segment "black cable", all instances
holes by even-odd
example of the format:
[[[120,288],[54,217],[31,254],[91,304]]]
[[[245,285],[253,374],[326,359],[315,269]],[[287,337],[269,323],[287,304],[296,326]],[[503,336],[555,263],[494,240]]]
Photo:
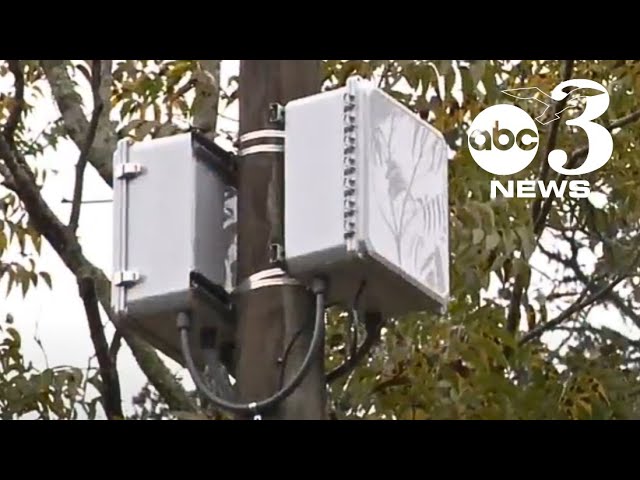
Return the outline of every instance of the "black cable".
[[[360,322],[359,315],[360,300],[363,293],[366,285],[366,281],[364,279],[360,284],[360,285],[356,293],[350,314],[350,322],[349,329],[353,330],[352,334],[350,351],[349,352],[349,360],[355,357],[358,347],[358,327]]]
[[[349,315],[351,320],[349,328],[352,330],[351,335],[351,339],[349,353],[349,359],[353,358],[357,352],[358,344],[358,336],[359,316],[358,311],[355,307]]]
[[[189,341],[190,317],[185,313],[178,314],[177,325],[180,335],[182,352],[189,372],[197,388],[215,407],[237,414],[258,414],[262,411],[266,410],[288,397],[301,383],[311,366],[315,354],[320,346],[324,324],[324,314],[326,285],[323,280],[317,279],[313,282],[313,290],[316,295],[316,316],[313,334],[309,349],[300,368],[292,380],[283,388],[270,397],[260,401],[243,404],[231,402],[221,398],[211,391],[201,377],[192,357]]]
[[[287,345],[283,354],[279,361],[280,365],[281,364],[278,387],[281,388],[284,382],[285,371],[289,355],[293,348],[297,340],[301,335],[304,331],[305,327],[301,327],[296,331]]]
[[[352,308],[349,317],[348,333],[349,333],[351,337],[350,348],[348,349],[345,341],[345,352],[349,350],[349,360],[356,356],[358,348],[358,326],[360,322],[358,310],[362,294],[366,285],[366,281],[364,279],[360,284],[355,296]],[[303,326],[296,331],[287,345],[281,358],[280,363],[282,366],[280,370],[279,382],[278,384],[280,388],[284,382],[284,378],[285,370],[289,355],[292,351],[293,347],[300,336],[305,330],[306,326]],[[352,336],[351,336],[351,332],[353,329]]]

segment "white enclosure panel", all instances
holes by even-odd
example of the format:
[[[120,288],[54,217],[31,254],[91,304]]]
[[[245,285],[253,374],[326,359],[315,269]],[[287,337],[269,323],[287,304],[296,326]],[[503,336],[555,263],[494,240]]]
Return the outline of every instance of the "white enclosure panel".
[[[233,226],[224,231],[225,221],[224,203],[226,186],[210,165],[194,156],[193,139],[189,133],[130,145],[129,149],[121,148],[114,167],[123,162],[142,166],[140,175],[125,180],[115,178],[115,192],[114,219],[117,226],[115,237],[114,271],[125,270],[137,272],[141,277],[137,283],[126,288],[126,304],[130,306],[141,300],[155,299],[159,300],[189,290],[191,272],[197,272],[214,284],[224,286],[230,282],[227,265],[234,236],[229,234]],[[227,224],[235,220],[233,210]],[[121,195],[126,188],[126,196]]]
[[[286,107],[285,178],[285,250],[289,268],[294,273],[312,260],[309,256],[316,256],[324,252],[344,248],[343,217],[343,132],[342,123],[343,107],[342,90],[329,93],[316,95],[290,102]]]
[[[448,263],[449,259],[448,196],[448,169],[447,146],[442,135],[423,121],[419,117],[379,90],[373,90],[368,96],[367,121],[370,128],[366,134],[367,144],[362,162],[366,167],[367,174],[366,217],[365,237],[370,245],[367,250],[380,256],[414,282],[431,290],[439,297],[446,298],[449,293]]]
[[[306,281],[321,275],[329,280],[328,302],[350,306],[359,287],[364,286],[361,298],[363,308],[389,315],[398,315],[417,310],[441,310],[449,300],[448,149],[443,136],[411,111],[368,81],[351,77],[345,87],[292,102],[285,107],[285,256],[290,273]]]
[[[194,249],[192,244],[193,226],[193,187],[189,187],[193,174],[194,164],[191,158],[191,143],[189,134],[131,145],[128,161],[141,164],[144,169],[142,175],[127,181],[129,190],[128,211],[128,269],[136,270],[141,276],[141,281],[128,289],[128,304],[144,298],[159,296],[176,291],[185,290],[188,286],[189,273],[194,263]]]
[[[114,163],[114,272],[125,271],[139,274],[134,283],[123,285],[113,284],[112,304],[124,327],[138,334],[152,345],[179,362],[183,362],[175,323],[177,314],[182,311],[190,312],[193,323],[191,338],[195,362],[202,363],[199,335],[206,329],[215,332],[216,341],[221,345],[232,341],[233,331],[225,289],[233,282],[233,243],[235,239],[235,214],[233,189],[225,185],[225,175],[220,175],[219,163],[224,161],[213,147],[200,144],[193,134],[185,134],[128,145],[120,141]],[[134,174],[125,178],[118,178],[118,172],[125,163]]]

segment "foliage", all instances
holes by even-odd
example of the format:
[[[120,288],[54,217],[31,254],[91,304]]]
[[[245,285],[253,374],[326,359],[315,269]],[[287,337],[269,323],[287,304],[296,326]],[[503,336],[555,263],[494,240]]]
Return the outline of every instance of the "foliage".
[[[422,313],[388,321],[379,345],[350,377],[331,385],[337,418],[638,418],[638,345],[611,329],[584,331],[590,309],[595,305],[613,306],[612,312],[640,327],[637,301],[621,294],[620,288],[601,296],[556,326],[570,330],[567,347],[555,350],[536,340],[523,344],[524,331],[508,332],[507,317],[519,275],[525,280],[524,295],[516,317],[527,319],[527,330],[544,329],[552,312],[561,312],[612,282],[617,274],[624,274],[627,291],[637,291],[638,271],[633,259],[638,243],[637,176],[639,124],[633,121],[614,134],[614,156],[604,168],[586,177],[607,196],[608,204],[600,210],[588,201],[565,198],[554,203],[545,225],[544,236],[534,230],[535,199],[490,199],[488,188],[492,176],[475,165],[462,141],[470,123],[481,110],[498,102],[510,103],[498,93],[503,89],[535,85],[549,93],[562,79],[563,62],[547,61],[500,62],[496,61],[453,62],[393,61],[327,63],[327,77],[340,86],[350,74],[370,75],[375,67],[383,70],[380,85],[443,132],[454,154],[450,167],[452,278],[452,303],[444,319]],[[574,62],[572,77],[594,79],[607,87],[612,97],[608,114],[601,119],[607,125],[638,110],[638,62],[593,62]],[[563,120],[557,133],[556,147],[571,152],[586,144],[583,132],[570,130]],[[339,352],[328,358],[332,367],[344,356],[344,319],[333,317],[329,331],[329,345],[337,338]],[[539,179],[542,163],[539,156],[518,178]],[[541,150],[549,140],[550,129],[541,129]],[[396,91],[403,79],[414,94]],[[536,116],[542,113],[535,106],[518,104]],[[553,272],[546,263],[562,266]],[[583,259],[594,258],[592,269]],[[456,95],[456,81],[462,89]]]
[[[43,371],[38,371],[31,363],[25,364],[21,349],[21,337],[10,321],[0,327],[0,420],[17,419],[29,414],[41,419],[75,419],[78,415],[77,406],[84,398],[83,372],[79,369],[70,367],[54,368],[48,368]]]
[[[513,102],[501,90],[536,86],[547,93],[567,77],[593,79],[609,89],[611,105],[598,122],[608,125],[639,112],[640,61],[530,61],[324,60],[324,90],[342,86],[352,74],[376,79],[377,84],[443,133],[452,151],[449,182],[452,273],[452,302],[444,317],[421,313],[385,321],[378,341],[353,371],[330,384],[332,414],[337,418],[457,419],[573,419],[638,418],[638,359],[640,344],[609,328],[590,325],[600,315],[621,318],[630,325],[640,328],[640,280],[635,256],[639,242],[640,120],[636,117],[614,130],[614,155],[603,168],[584,177],[607,202],[604,206],[590,200],[565,198],[546,205],[539,199],[490,199],[488,186],[492,176],[474,163],[465,147],[465,135],[473,117],[490,105]],[[129,60],[114,62],[108,96],[116,137],[136,140],[169,135],[188,129],[204,104],[200,93],[211,75],[198,60]],[[37,372],[22,362],[17,331],[5,328],[0,353],[0,414],[11,419],[32,411],[43,417],[73,418],[78,404],[84,405],[80,372],[66,369]],[[40,279],[51,285],[49,274],[35,269],[43,235],[25,214],[24,199],[8,189],[0,190],[0,273],[26,291]],[[15,147],[27,160],[38,186],[44,184],[47,172],[39,163],[47,145],[55,147],[62,138],[75,138],[67,116],[37,133],[26,127],[39,99],[49,95],[47,79],[38,61],[22,61],[25,87],[23,112],[13,135]],[[544,149],[557,148],[576,153],[587,143],[585,134],[566,125],[566,119],[577,114],[574,108],[564,113],[562,121],[541,128],[539,155],[516,179],[555,179],[545,166]],[[344,313],[336,311],[327,316],[327,371],[334,368],[349,357],[349,338]],[[155,388],[147,385],[136,399],[134,419],[183,418],[194,415],[172,410]],[[71,95],[89,119],[92,111],[77,92],[91,83],[91,61],[69,62],[65,68],[71,79]],[[15,109],[16,90],[0,95],[0,125],[6,125]],[[218,93],[225,106],[238,99],[236,78]],[[542,112],[539,105],[517,103],[535,117]],[[556,348],[543,341],[552,333],[562,344]],[[9,248],[19,244],[20,258],[9,258]],[[0,65],[0,79],[12,75],[6,63]],[[364,324],[358,325],[359,338],[367,336]],[[217,132],[233,140],[233,132]]]

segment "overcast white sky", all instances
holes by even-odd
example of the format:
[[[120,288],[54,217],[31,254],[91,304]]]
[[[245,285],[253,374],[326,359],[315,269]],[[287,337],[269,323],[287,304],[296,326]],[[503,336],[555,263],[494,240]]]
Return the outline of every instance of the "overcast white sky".
[[[77,294],[75,279],[44,240],[42,254],[36,267],[51,273],[53,280],[52,291],[41,282],[37,288],[31,288],[26,297],[16,288],[5,301],[6,279],[0,282],[0,315],[4,316],[9,312],[14,316],[16,325],[23,337],[25,357],[38,367],[66,365],[85,368],[89,357],[94,353],[82,304]],[[111,224],[111,203],[85,204],[82,209],[79,230],[79,235],[86,256],[106,273],[111,274],[112,233]],[[78,154],[77,150],[71,142],[63,142],[56,150],[50,149],[42,159],[42,163],[59,172],[48,177],[43,193],[50,206],[65,223],[68,219],[70,206],[61,202],[63,198],[71,198],[74,179],[74,167]],[[145,379],[127,347],[123,343],[118,362],[125,413],[132,413],[131,399],[145,383]],[[111,199],[112,191],[90,167],[86,169],[84,200],[98,200]],[[38,104],[31,128],[37,132],[60,115],[53,101],[49,100]],[[598,318],[598,323],[606,323],[637,338],[639,332],[624,325],[610,314],[594,313]],[[221,128],[232,131],[237,129],[237,102],[218,120]],[[225,87],[230,76],[238,74],[239,61],[229,60],[222,63],[222,83]],[[545,282],[541,275],[534,273],[533,283]],[[34,338],[39,337],[46,353],[46,358]],[[113,327],[107,325],[108,339],[113,333]],[[549,266],[536,262],[543,271]],[[226,148],[231,148],[228,143],[220,142]],[[6,87],[0,81],[0,90]],[[176,370],[174,362],[167,361]],[[192,385],[188,379],[185,384]]]

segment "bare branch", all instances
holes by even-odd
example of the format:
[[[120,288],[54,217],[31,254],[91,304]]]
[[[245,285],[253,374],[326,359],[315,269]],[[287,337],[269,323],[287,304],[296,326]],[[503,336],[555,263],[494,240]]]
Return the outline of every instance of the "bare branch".
[[[15,79],[14,81],[15,89],[14,104],[10,110],[3,134],[5,139],[10,146],[13,146],[13,142],[14,134],[19,124],[22,114],[24,106],[24,92],[25,82],[21,64],[19,60],[8,60],[8,66]]]
[[[109,355],[114,365],[117,365],[117,359],[119,351],[121,346],[122,335],[119,331],[115,331],[111,344],[109,348]]]
[[[549,196],[545,201],[535,223],[534,230],[538,235],[542,230],[552,206],[553,201],[553,197]],[[640,119],[640,109],[611,123],[605,127],[609,131],[626,126]],[[581,159],[587,154],[589,149],[588,145],[583,146],[578,148],[571,153],[567,162],[567,168],[572,168]],[[566,175],[558,174],[556,178],[556,182],[562,181]]]
[[[507,330],[511,333],[515,333],[517,329],[520,318],[520,308],[524,289],[526,288],[525,281],[522,273],[516,275],[513,293],[509,307],[506,324]],[[541,158],[546,159],[548,155],[556,146],[558,130],[560,122],[558,121],[552,123],[547,143]],[[532,206],[532,218],[534,222],[534,235],[538,234],[538,226],[536,220],[539,216],[540,204],[540,199],[536,199]],[[563,81],[568,80],[571,76],[573,65],[573,61],[569,60],[564,63],[562,75]],[[543,161],[539,176],[540,180],[546,180],[548,174],[549,166],[548,162]],[[555,104],[552,115],[557,116],[564,108],[567,99]],[[549,209],[551,204],[549,202]]]
[[[61,60],[41,60],[40,63],[45,73],[54,98],[62,116],[66,132],[81,151],[86,140],[90,125],[82,109],[82,100],[76,89],[76,85],[67,72],[70,62]],[[110,106],[110,98],[112,77],[111,70],[113,61],[107,60],[101,62],[102,69],[100,77],[101,78],[99,91],[103,106],[97,128],[94,141],[88,153],[88,161],[98,172],[107,185],[112,186],[112,155],[115,150],[117,138],[114,126],[109,120]]]
[[[66,69],[71,65],[69,61],[59,60],[42,60],[40,62],[50,86],[52,93],[57,104],[63,119],[66,131],[74,142],[80,148],[85,138],[89,123],[82,110],[82,98],[76,89],[76,85],[70,77]]]
[[[12,174],[9,170],[4,164],[0,163],[0,176],[2,176],[2,181],[0,181],[0,185],[1,185],[15,192],[15,185]]]
[[[506,323],[507,331],[513,334],[517,329],[521,314],[520,310],[524,289],[526,288],[525,279],[522,273],[518,273],[515,278],[513,292],[509,306]],[[560,121],[557,121],[552,123],[548,139],[542,155],[543,160],[547,158],[549,152],[555,148]],[[573,66],[573,60],[564,61],[562,75],[563,82],[567,80],[571,77]],[[548,174],[549,166],[548,162],[543,161],[539,175],[540,180],[546,180]],[[532,218],[534,222],[538,216],[538,212],[540,208],[540,199],[536,199],[533,203],[532,208]],[[556,116],[563,110],[567,99],[555,104],[551,115]],[[534,234],[537,234],[536,230],[536,226],[534,223]]]
[[[194,74],[195,82],[195,97],[193,105],[193,126],[211,140],[215,138],[216,133],[217,119],[220,91],[220,60],[199,60],[199,67]]]
[[[598,301],[606,299],[612,294],[615,287],[627,278],[636,266],[640,257],[640,251],[636,254],[634,259],[630,263],[625,273],[620,275],[613,281],[592,294],[587,298],[583,300],[587,293],[595,287],[597,279],[594,277],[588,280],[586,276],[579,268],[577,261],[577,253],[575,247],[572,245],[573,255],[571,260],[559,259],[560,263],[568,262],[576,272],[576,276],[582,275],[583,283],[585,283],[585,289],[577,302],[576,302],[564,312],[554,319],[529,332],[521,339],[520,344],[524,344],[533,339],[537,338],[545,332],[551,330],[569,318],[577,312],[593,304]],[[545,254],[557,260],[560,257],[543,249]]]
[[[608,285],[584,300],[580,302],[576,302],[564,312],[554,319],[532,330],[523,336],[519,343],[520,345],[524,345],[530,341],[539,337],[546,332],[552,330],[573,315],[581,310],[602,299],[627,277],[623,275],[619,277]]]
[[[521,290],[525,287],[521,277],[517,276],[515,282],[514,292],[510,306],[507,321],[507,327],[509,331],[514,332],[516,331],[520,310],[519,304],[522,294]],[[539,236],[543,230],[549,213],[553,204],[553,197],[549,196],[540,207],[541,199],[537,199],[534,203],[532,209],[532,213],[534,221],[534,234]],[[621,128],[639,119],[640,119],[640,111],[637,111],[611,123],[607,128],[610,131],[616,128]],[[543,158],[547,157],[549,152],[554,149],[557,135],[557,130],[559,122],[555,122],[552,125],[548,142],[546,146]],[[584,146],[575,150],[570,156],[567,164],[568,168],[573,167],[581,157],[585,155],[588,151],[588,146]],[[548,162],[543,162],[543,164],[540,175],[542,179],[547,179],[549,167]],[[568,61],[563,72],[567,80],[571,69]],[[556,179],[557,183],[562,180],[564,176],[559,174]],[[559,103],[556,107],[561,107]]]
[[[633,112],[624,117],[612,122],[607,128],[610,131],[618,128],[622,128],[640,119],[640,110]],[[585,149],[586,152],[586,146]]]
[[[549,258],[556,261],[566,267],[571,269],[575,273],[576,279],[586,286],[592,284],[592,289],[602,287],[596,283],[591,283],[590,279],[581,269],[575,257],[567,259],[556,253],[548,251],[540,245],[540,250]],[[634,311],[631,305],[623,300],[619,295],[612,291],[607,293],[606,298],[627,317],[636,325],[640,328],[640,314]]]
[[[408,385],[411,383],[410,379],[405,375],[399,374],[393,377],[378,384],[371,390],[371,395],[378,394],[382,393],[389,388]]]
[[[516,332],[521,316],[521,306],[523,294],[525,287],[525,278],[520,274],[516,274],[514,287],[509,306],[506,323],[507,331],[513,334]]]
[[[101,320],[93,279],[89,277],[78,278],[79,292],[84,304],[91,337],[95,350],[103,386],[102,397],[103,406],[108,419],[112,420],[117,419],[123,419],[120,384],[117,370],[109,354],[109,349]]]
[[[370,313],[365,316],[365,322],[366,334],[362,344],[357,350],[354,355],[351,355],[347,361],[327,374],[327,382],[330,383],[345,375],[350,373],[369,353],[371,349],[380,339],[380,333],[385,319],[379,314]]]
[[[94,141],[96,132],[102,109],[104,104],[100,95],[101,73],[101,62],[95,59],[92,64],[92,76],[91,80],[94,104],[94,109],[86,138],[80,151],[80,155],[76,166],[74,191],[73,195],[72,206],[69,223],[69,228],[75,233],[78,227],[81,205],[83,188],[84,174],[88,158],[89,152]]]
[[[551,125],[549,134],[546,145],[541,156],[542,160],[539,176],[539,180],[546,181],[547,179],[550,167],[549,162],[545,161],[549,154],[555,147],[557,140],[557,136],[560,124],[560,117],[557,121],[554,121]],[[573,67],[573,60],[568,60],[563,63],[562,81],[570,80]],[[568,97],[565,97],[564,99],[554,105],[551,115],[553,117],[558,117],[558,112],[563,112]],[[535,222],[539,215],[541,198],[537,198],[533,203],[532,208],[532,217]]]
[[[191,79],[177,90],[171,96],[172,100],[175,100],[185,95],[186,94],[197,85],[197,82],[195,78],[191,78]]]
[[[378,88],[387,88],[388,86],[388,77],[390,72],[394,65],[394,61],[392,60],[387,60],[380,77],[378,83]]]

